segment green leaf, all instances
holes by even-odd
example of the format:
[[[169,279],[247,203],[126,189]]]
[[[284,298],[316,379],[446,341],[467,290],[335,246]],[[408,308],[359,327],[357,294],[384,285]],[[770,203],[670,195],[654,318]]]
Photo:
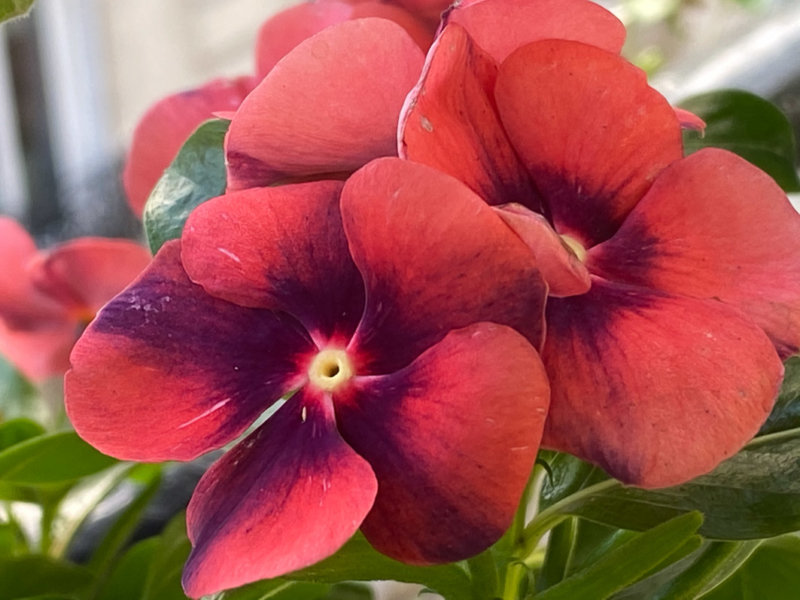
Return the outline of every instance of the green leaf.
[[[729,578],[708,593],[702,596],[702,600],[797,600],[800,587],[800,539],[794,536],[785,536],[766,542],[757,548],[744,565]]]
[[[0,452],[28,439],[44,434],[44,428],[37,423],[29,419],[23,418],[17,418],[0,424]]]
[[[587,486],[607,478],[602,470],[569,454],[549,451],[540,451],[538,459],[546,463],[548,472],[548,476],[545,480],[540,497],[540,508],[544,509],[561,500],[577,492]]]
[[[236,589],[205,597],[204,600],[323,600],[332,586],[326,584],[290,581],[283,579],[274,579],[254,583]]]
[[[748,558],[761,542],[757,541],[735,542],[713,542],[705,541],[701,547],[691,554],[613,596],[613,600],[693,600],[706,591],[714,587],[731,575]]]
[[[720,464],[714,471],[682,485],[658,490],[646,490],[624,486],[618,482],[609,480],[584,489],[548,509],[550,513],[571,514],[624,529],[644,530],[688,511],[699,510],[706,517],[699,533],[710,539],[739,540],[771,537],[800,529],[800,428],[787,431],[757,438],[736,455]]]
[[[34,555],[0,558],[0,600],[9,600],[39,596],[66,595],[70,597],[88,586],[92,579],[91,571],[83,567],[42,556]]]
[[[777,432],[800,427],[800,356],[792,356],[784,363],[785,373],[781,391],[769,417],[759,432],[760,435]]]
[[[186,518],[185,513],[180,513],[171,519],[158,539],[159,543],[155,549],[150,568],[148,572],[141,600],[181,600],[185,598],[181,585],[181,577],[184,564],[188,558],[191,549],[191,545],[186,534]]]
[[[702,517],[697,511],[673,519],[635,537],[606,554],[589,566],[536,596],[537,600],[602,600],[646,575],[651,570],[664,562],[665,558],[678,551],[693,540],[700,544],[700,538],[694,534],[702,522]]]
[[[229,120],[213,119],[201,124],[187,140],[175,158],[159,180],[148,199],[143,216],[144,226],[151,250],[154,254],[168,240],[179,238],[186,220],[193,209],[207,200],[224,193],[226,184],[225,159],[223,145],[224,137],[229,125]]]
[[[428,567],[421,567],[404,564],[382,555],[372,548],[362,534],[358,533],[334,555],[310,567],[286,575],[287,579],[329,583],[348,581],[391,580],[421,584],[452,600],[464,600],[472,597],[470,580],[465,570],[458,563]]]
[[[0,23],[15,17],[21,16],[27,13],[35,0],[0,0]]]
[[[159,543],[158,538],[149,538],[138,543],[131,547],[116,563],[108,578],[96,594],[95,600],[141,600],[144,596],[144,589],[146,578],[152,562],[155,550]]]
[[[786,191],[800,191],[800,181],[797,174],[797,160],[795,142],[791,125],[782,112],[770,102],[747,92],[736,90],[723,90],[692,97],[680,103],[681,107],[701,117],[707,124],[704,137],[700,137],[698,133],[690,131],[684,132],[684,146],[687,155],[706,147],[719,147],[734,152],[767,172]]]
[[[102,454],[86,443],[75,432],[63,432],[39,436],[20,443],[0,452],[0,483],[35,486],[48,485],[71,482],[100,471],[116,463],[115,459]]]
[[[118,517],[96,548],[88,564],[89,568],[102,577],[111,567],[117,555],[127,543],[141,519],[143,513],[158,489],[161,480],[160,470],[152,471],[150,481],[143,485],[136,496]]]

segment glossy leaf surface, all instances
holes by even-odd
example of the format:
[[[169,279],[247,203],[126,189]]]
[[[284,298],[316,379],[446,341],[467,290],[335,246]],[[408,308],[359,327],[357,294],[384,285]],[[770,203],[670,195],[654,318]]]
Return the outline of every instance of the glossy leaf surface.
[[[623,486],[617,482],[609,480],[594,485],[552,507],[552,511],[577,515],[616,527],[643,530],[688,511],[698,510],[704,514],[704,523],[698,532],[710,539],[739,540],[769,537],[800,529],[800,428],[757,438],[736,455],[722,463],[712,472],[679,486],[655,490],[646,490]]]
[[[687,155],[706,147],[724,148],[737,154],[764,170],[786,191],[799,191],[800,185],[796,169],[796,148],[791,126],[781,111],[770,102],[747,92],[736,90],[725,90],[694,96],[680,103],[681,107],[702,118],[706,123],[705,135],[701,137],[698,133],[690,131],[684,132],[684,144]]]
[[[144,210],[143,220],[150,249],[154,254],[166,241],[180,237],[186,220],[193,209],[209,199],[224,193],[226,184],[225,163],[223,148],[223,141],[230,121],[215,119],[201,124],[184,144],[151,193]]]

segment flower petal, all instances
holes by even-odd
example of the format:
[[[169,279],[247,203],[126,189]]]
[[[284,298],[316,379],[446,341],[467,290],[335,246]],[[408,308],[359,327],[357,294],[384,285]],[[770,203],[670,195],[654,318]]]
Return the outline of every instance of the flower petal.
[[[189,504],[187,517],[188,533],[194,547],[184,571],[183,584],[188,595],[194,598],[261,579],[275,577],[312,564],[332,554],[354,534],[372,505],[377,489],[375,477],[369,465],[342,440],[337,431],[330,397],[314,397],[305,388],[295,395],[257,430],[213,465],[201,479]]]
[[[40,381],[51,376],[63,374],[69,367],[69,354],[77,337],[78,331],[76,323],[66,320],[51,323],[46,326],[41,326],[33,330],[12,330],[0,320],[0,354],[29,379],[35,381]]]
[[[800,350],[800,226],[800,218],[788,201],[785,194],[772,179],[748,162],[724,150],[706,148],[678,162],[663,173],[612,239],[589,252],[589,258],[592,269],[610,278],[655,288],[668,292],[702,298],[717,298],[742,310],[767,332],[783,357]]]
[[[215,112],[235,110],[252,87],[251,78],[242,78],[235,80],[214,80],[199,88],[168,96],[152,106],[140,120],[134,132],[131,148],[126,161],[123,173],[123,183],[130,207],[136,215],[141,217],[145,203],[164,170],[168,167],[188,136],[204,121],[211,118]]]
[[[349,179],[343,191],[341,204],[344,225],[352,256],[362,275],[367,291],[365,312],[350,346],[370,373],[388,373],[403,367],[452,329],[480,321],[491,321],[511,326],[525,335],[536,348],[540,345],[543,333],[542,317],[546,286],[540,275],[534,258],[526,246],[482,200],[457,180],[427,167],[404,160],[387,158],[372,162]]]
[[[500,63],[515,50],[531,42],[546,39],[556,39],[578,41],[616,53],[621,50],[626,34],[624,26],[614,15],[597,4],[586,0],[486,0],[463,0],[445,15],[444,23],[457,23],[465,28],[478,45]]]
[[[516,202],[541,212],[541,203],[527,173],[520,163],[504,131],[494,107],[493,93],[497,72],[497,63],[471,41],[464,29],[457,25],[450,25],[444,29],[429,53],[420,82],[409,96],[401,116],[401,156],[438,169],[459,179],[491,205]]]
[[[660,94],[648,86],[643,72],[618,56],[588,45],[560,40],[549,40],[531,44],[514,53],[501,65],[495,94],[501,118],[511,140],[544,200],[557,230],[570,235],[587,247],[609,238],[664,167],[683,157],[680,125],[674,111]]]
[[[307,1],[279,12],[264,23],[259,30],[256,48],[257,79],[262,80],[282,58],[303,41],[330,26],[349,20],[370,17],[377,17],[390,20],[402,26],[423,50],[427,50],[433,40],[433,27],[421,21],[403,8],[375,0],[362,2],[329,0],[315,2]]]
[[[0,318],[10,329],[32,331],[42,327],[48,328],[62,326],[67,318],[64,308],[53,299],[44,295],[32,285],[29,270],[30,263],[37,256],[37,249],[34,241],[25,229],[13,219],[0,216],[0,284]]]
[[[190,215],[182,239],[182,260],[190,279],[202,285],[211,295],[245,306],[284,311],[296,317],[319,343],[337,334],[349,339],[355,329],[364,307],[364,286],[360,275],[349,254],[339,212],[339,196],[343,183],[325,181],[266,188],[257,188],[228,194],[201,205]]]
[[[101,307],[135,279],[151,261],[150,253],[139,244],[127,240],[89,237],[69,241],[41,254],[31,262],[29,269],[31,279],[36,288],[50,297],[56,299],[78,318],[92,318]]]
[[[588,294],[549,301],[547,312],[548,335],[543,356],[552,387],[552,401],[542,445],[571,453],[599,465],[622,482],[650,488],[679,484],[707,472],[740,449],[754,435],[768,415],[778,391],[783,371],[779,358],[764,333],[738,311],[717,301],[693,299],[595,279]]]
[[[536,258],[542,276],[547,283],[550,296],[563,297],[585,293],[591,285],[589,272],[582,262],[553,229],[544,217],[518,204],[508,204],[495,207],[495,211],[528,247]]]
[[[247,98],[232,121],[226,139],[226,154],[228,165],[228,189],[232,191],[269,184],[287,179],[353,171],[374,157],[396,155],[397,120],[405,97],[418,78],[424,58],[421,50],[399,25],[383,19],[369,18],[345,22],[332,26],[304,41],[285,56]]]
[[[335,395],[339,425],[344,439],[371,464],[380,483],[375,504],[361,530],[379,551],[407,563],[428,564],[460,560],[479,553],[499,538],[510,524],[536,456],[548,404],[549,390],[546,374],[536,351],[516,332],[506,327],[485,322],[452,332],[401,371],[388,375],[355,379],[355,389],[345,399]]]
[[[121,458],[141,461],[186,460],[221,446],[235,438],[278,398],[298,385],[299,372],[313,346],[294,319],[267,311],[244,308],[212,297],[188,280],[180,264],[180,242],[167,242],[140,278],[103,308],[75,346],[71,358],[73,369],[66,374],[65,395],[67,411],[78,434],[103,452]]]

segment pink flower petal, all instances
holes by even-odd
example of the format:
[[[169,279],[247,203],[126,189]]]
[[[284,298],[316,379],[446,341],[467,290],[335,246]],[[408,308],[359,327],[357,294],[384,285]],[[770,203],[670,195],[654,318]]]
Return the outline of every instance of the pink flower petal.
[[[330,26],[349,20],[371,17],[383,18],[394,22],[403,27],[419,46],[423,50],[427,50],[433,39],[434,27],[400,7],[375,0],[357,2],[352,0],[326,0],[322,1],[307,1],[279,12],[264,23],[259,30],[256,48],[257,75],[259,80],[263,79],[282,58],[303,41]]]
[[[576,254],[568,247],[543,216],[517,204],[511,204],[495,207],[495,211],[529,248],[536,258],[542,276],[548,285],[549,296],[562,297],[585,293],[591,285],[589,272]]]
[[[588,45],[560,40],[550,40],[531,44],[514,53],[501,65],[496,90],[498,108],[508,135],[547,205],[557,231],[570,235],[587,247],[609,238],[664,168],[683,156],[680,126],[673,110],[662,96],[648,86],[643,72],[618,56]]]
[[[369,541],[381,552],[406,563],[423,564],[450,562],[477,554],[496,541],[510,524],[535,458],[548,406],[549,390],[547,377],[537,353],[523,337],[507,327],[482,322],[450,333],[401,371],[388,375],[355,379],[355,390],[345,398],[335,397],[342,437],[372,465],[379,483],[376,501],[362,528]]]
[[[422,51],[401,27],[384,19],[371,18],[345,22],[332,26],[304,41],[282,59],[242,105],[231,123],[226,140],[228,168],[228,187],[231,191],[271,184],[282,180],[353,171],[375,157],[395,155],[397,120],[405,97],[419,76],[423,62]]]
[[[717,298],[742,310],[766,331],[784,357],[797,352],[800,344],[800,217],[789,203],[784,192],[762,171],[735,155],[720,149],[704,149],[678,162],[663,173],[612,239],[590,251],[590,268],[606,277],[699,298]]]
[[[770,412],[784,372],[779,357],[763,332],[740,312],[720,302],[666,294],[595,278],[588,294],[549,300],[547,312],[548,335],[543,356],[552,387],[552,401],[542,445],[571,453],[596,464],[625,483],[651,488],[680,484],[713,469],[721,461],[737,452],[757,431]]]
[[[37,255],[37,249],[34,241],[23,227],[10,218],[0,216],[0,276],[0,319],[10,329],[32,331],[42,327],[61,327],[68,318],[64,309],[53,299],[43,294],[33,286],[29,272],[29,266]]]
[[[63,374],[69,367],[69,355],[78,333],[77,324],[67,320],[53,322],[30,331],[9,329],[0,319],[0,354],[6,359],[27,378],[34,381],[40,381],[48,377]]]
[[[542,315],[546,286],[527,247],[482,200],[457,180],[427,167],[404,160],[387,158],[374,161],[352,176],[345,185],[341,203],[344,226],[351,253],[366,285],[366,308],[351,346],[363,355],[362,359],[371,373],[388,373],[403,367],[452,329],[480,321],[491,321],[511,326],[521,332],[537,347],[541,342],[543,331]]]
[[[182,239],[182,261],[190,278],[204,287],[209,294],[245,306],[284,311],[296,316],[319,343],[335,334],[348,338],[356,328],[364,306],[364,292],[362,279],[349,254],[339,211],[339,197],[342,182],[324,181],[234,192],[212,200],[198,207],[189,218]]]
[[[616,53],[620,51],[625,39],[625,28],[617,18],[596,3],[586,0],[463,0],[445,16],[445,23],[455,23],[464,27],[479,46],[500,63],[515,50],[531,42],[546,39],[557,39],[583,42]]]
[[[134,132],[131,148],[126,161],[123,174],[123,183],[130,207],[136,215],[141,217],[145,203],[158,180],[169,165],[187,138],[202,122],[211,118],[215,112],[235,110],[252,87],[252,81],[249,77],[236,80],[215,80],[199,88],[168,96],[152,106],[140,120]]]
[[[314,347],[295,320],[268,311],[244,308],[209,296],[202,288],[190,282],[180,265],[180,244],[176,241],[166,243],[139,279],[102,309],[72,350],[72,370],[66,374],[65,397],[67,412],[78,434],[101,451],[120,458],[139,461],[186,460],[226,444],[241,433],[277,399],[295,387],[308,354]]]
[[[430,166],[458,178],[490,204],[518,202],[541,211],[541,203],[527,173],[520,163],[508,139],[494,107],[493,93],[497,72],[497,63],[475,45],[459,25],[446,27],[429,53],[421,80],[407,101],[401,116],[401,157]]]
[[[78,238],[55,247],[49,251],[42,253],[30,263],[29,271],[32,282],[38,290],[50,297],[56,299],[77,319],[91,319],[101,307],[135,279],[151,261],[150,253],[139,244],[128,240],[101,238]]]
[[[194,547],[183,575],[184,590],[194,598],[261,579],[275,577],[312,564],[332,554],[354,534],[372,505],[378,486],[370,466],[349,447],[338,434],[330,398],[314,396],[302,389],[262,426],[213,465],[200,481],[188,508],[188,532]]]
[[[706,124],[701,118],[687,110],[677,108],[673,108],[678,118],[682,128],[697,131],[702,135],[705,132]]]

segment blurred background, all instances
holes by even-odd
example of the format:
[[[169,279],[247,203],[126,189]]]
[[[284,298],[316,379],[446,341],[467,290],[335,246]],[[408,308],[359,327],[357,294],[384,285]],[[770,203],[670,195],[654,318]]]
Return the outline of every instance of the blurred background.
[[[120,186],[121,164],[135,124],[148,106],[169,93],[197,86],[215,77],[249,74],[254,68],[253,47],[258,27],[269,15],[295,2],[291,0],[136,0],[38,0],[30,16],[0,28],[0,212],[20,219],[44,245],[78,235],[137,236],[141,227],[128,211]],[[652,74],[654,84],[673,102],[706,90],[733,87],[749,90],[777,102],[800,132],[800,0],[609,0],[602,3],[624,20],[630,29],[626,55]]]

